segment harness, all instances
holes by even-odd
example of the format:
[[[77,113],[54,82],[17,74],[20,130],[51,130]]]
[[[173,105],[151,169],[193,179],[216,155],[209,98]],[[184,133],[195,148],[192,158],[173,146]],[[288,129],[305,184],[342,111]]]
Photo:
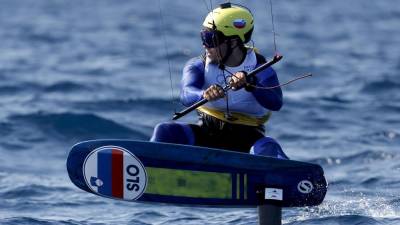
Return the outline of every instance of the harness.
[[[199,115],[203,121],[203,124],[207,124],[217,122],[222,126],[226,123],[231,124],[242,125],[256,127],[262,127],[269,119],[272,113],[270,111],[266,114],[260,117],[250,116],[246,114],[237,112],[229,112],[229,115],[224,111],[219,110],[204,106],[202,106],[197,109]],[[259,65],[266,62],[265,57],[258,53],[258,50],[253,47],[246,47],[247,49],[251,49],[255,52],[257,64]],[[200,56],[203,62],[204,70],[206,65],[206,57],[205,53]]]

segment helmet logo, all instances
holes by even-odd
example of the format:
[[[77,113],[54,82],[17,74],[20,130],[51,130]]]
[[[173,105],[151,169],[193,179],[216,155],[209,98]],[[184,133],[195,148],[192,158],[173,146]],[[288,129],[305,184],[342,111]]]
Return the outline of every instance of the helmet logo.
[[[243,19],[235,19],[233,22],[233,26],[236,28],[241,29],[245,27],[246,25],[246,21]]]

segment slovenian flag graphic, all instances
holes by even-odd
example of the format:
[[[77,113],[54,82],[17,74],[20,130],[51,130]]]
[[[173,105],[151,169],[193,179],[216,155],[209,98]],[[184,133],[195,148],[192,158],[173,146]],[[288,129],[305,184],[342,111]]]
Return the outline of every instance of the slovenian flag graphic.
[[[98,157],[98,165],[102,165],[98,169],[98,179],[102,181],[103,185],[98,187],[98,192],[103,195],[110,196],[117,198],[123,198],[123,191],[124,193],[123,186],[124,182],[123,177],[123,152],[117,149],[109,149],[99,152]]]
[[[124,194],[123,186],[124,182],[123,177],[123,154],[124,154],[121,150],[109,148],[97,152],[97,154],[92,154],[90,160],[86,164],[90,163],[91,170],[90,177],[90,187],[100,194],[112,197],[119,198],[123,198],[123,192]],[[93,163],[89,162],[92,161]]]
[[[146,187],[147,181],[146,173],[143,165],[134,155],[119,147],[111,146],[106,146],[95,150],[87,156],[84,166],[85,176],[86,182],[90,189],[99,194],[105,196],[129,200],[133,200],[141,196]],[[134,184],[135,188],[128,188],[133,186]]]
[[[246,21],[243,19],[235,19],[233,22],[234,27],[240,29],[244,28],[246,24]]]

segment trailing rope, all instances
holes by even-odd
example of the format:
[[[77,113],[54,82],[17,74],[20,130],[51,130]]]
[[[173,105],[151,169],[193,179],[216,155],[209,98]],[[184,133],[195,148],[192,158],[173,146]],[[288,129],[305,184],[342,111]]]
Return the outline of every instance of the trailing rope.
[[[274,86],[268,87],[259,86],[247,83],[246,82],[246,86],[249,86],[254,88],[259,89],[269,90],[281,87],[288,85],[298,80],[313,76],[311,73],[307,73],[307,74],[300,76],[294,78],[282,84]],[[228,72],[231,75],[226,77],[228,79],[232,79],[232,77],[237,77],[233,73],[225,69],[224,71]]]
[[[270,6],[271,19],[272,27],[273,40],[274,46],[274,50],[275,54],[279,54],[277,52],[276,35],[274,22],[274,18],[273,9],[272,0],[269,0]]]
[[[309,73],[308,74],[297,77],[286,82],[282,84],[274,86],[268,87],[263,87],[250,84],[247,83],[247,85],[255,88],[258,89],[270,90],[273,89],[285,86],[291,83],[304,78],[311,77],[312,75],[313,74]]]
[[[173,86],[172,73],[171,67],[170,56],[167,39],[164,28],[165,26],[164,18],[163,16],[161,4],[161,0],[158,0],[159,11],[160,21],[160,29],[164,44],[165,51],[168,65],[169,77],[170,81],[171,93],[171,101],[173,105],[175,114],[177,110],[176,108],[176,105],[177,101],[175,101],[174,90]]]

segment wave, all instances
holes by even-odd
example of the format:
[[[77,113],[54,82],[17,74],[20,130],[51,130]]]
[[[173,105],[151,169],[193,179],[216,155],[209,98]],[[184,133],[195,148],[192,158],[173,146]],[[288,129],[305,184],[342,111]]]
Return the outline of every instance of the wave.
[[[390,78],[385,78],[382,80],[369,82],[363,85],[361,91],[365,93],[375,94],[377,93],[388,94],[388,92],[392,91],[396,91],[400,89],[400,82],[396,80],[394,80]]]
[[[129,221],[128,224],[143,225],[151,225],[154,223],[147,223],[142,221],[138,219],[133,219]]]
[[[5,86],[1,86],[0,89],[0,94],[6,94],[4,95],[14,94],[24,90],[25,89],[21,86],[17,86],[7,85]]]
[[[326,96],[321,97],[321,100],[326,101],[324,102],[334,103],[335,105],[340,104],[350,104],[354,101],[348,100],[350,99],[346,99],[342,96],[338,96],[340,95],[334,94],[336,95]]]
[[[400,209],[400,198],[395,198],[397,199],[391,199],[393,200],[389,201],[389,204],[393,205]]]
[[[74,82],[68,81],[63,81],[44,87],[44,91],[49,92],[68,92],[79,91],[87,89],[90,89],[84,85],[79,84]]]
[[[70,92],[75,92],[73,93],[79,92],[86,91],[84,90],[92,91],[93,89],[92,87],[75,82],[71,81],[60,81],[53,84],[47,85],[40,84],[32,82],[18,82],[14,85],[1,85],[0,88],[0,95],[15,95],[19,94],[23,92],[28,92],[32,93],[33,92],[42,91],[46,93],[59,92],[63,93]]]
[[[10,123],[6,122],[0,122],[0,135],[2,138],[0,142],[1,149],[5,149],[15,151],[24,150],[29,149],[29,146],[21,143],[20,142],[14,135],[17,129]]]
[[[158,211],[152,210],[148,210],[146,211],[141,211],[134,214],[135,217],[139,217],[144,219],[148,218],[150,219],[156,217],[164,217],[168,216]]]
[[[18,187],[16,187],[10,190],[4,192],[0,194],[1,198],[4,199],[16,199],[21,198],[40,197],[47,196],[49,193],[54,192],[63,192],[67,190],[67,188],[61,187],[50,187],[42,185],[32,184],[30,185],[26,185]]]
[[[37,84],[30,82],[17,82],[17,85],[13,85],[9,84],[10,85],[4,85],[0,86],[0,94],[9,96],[12,95],[16,95],[22,92],[27,91],[32,92],[40,89],[40,86]]]
[[[16,115],[11,117],[10,119],[22,124],[18,125],[21,127],[27,126],[33,128],[33,131],[38,130],[42,132],[48,138],[59,138],[77,141],[90,139],[109,138],[123,138],[144,139],[148,139],[148,135],[141,131],[141,127],[134,129],[129,128],[111,120],[103,118],[97,115],[86,113],[87,114],[67,113],[46,113],[38,112],[38,113],[23,115]]]
[[[3,136],[4,136],[12,132],[13,130],[12,124],[7,122],[0,122],[0,135]]]
[[[400,133],[394,130],[390,130],[389,129],[385,130],[381,130],[364,134],[362,137],[362,141],[365,143],[370,143],[372,144],[378,142],[386,143],[390,143],[394,141],[400,141]]]
[[[21,39],[28,42],[38,43],[42,43],[47,45],[50,44],[58,44],[66,42],[70,40],[70,37],[69,37],[67,32],[63,33],[58,32],[54,32],[54,29],[52,32],[45,30],[35,30],[31,29],[28,25],[21,32]]]
[[[393,160],[396,156],[396,154],[383,151],[377,151],[367,150],[369,151],[365,151],[351,155],[342,157],[324,157],[316,158],[312,160],[309,161],[313,163],[319,164],[322,166],[330,166],[340,164],[345,164],[343,165],[352,164],[356,164],[369,163],[374,161],[378,161]]]
[[[399,210],[398,205],[392,203],[390,199],[376,195],[373,197],[366,196],[361,193],[358,194],[353,192],[348,195],[342,192],[339,200],[325,200],[321,205],[314,207],[299,208],[296,213],[287,215],[288,220],[290,225],[299,224],[319,224],[341,224],[345,225],[362,224],[399,224],[400,220],[399,215]]]
[[[158,111],[165,114],[166,111],[173,111],[173,107],[178,107],[176,98],[173,103],[171,99],[151,98],[149,99],[128,99],[124,100],[116,99],[105,100],[93,101],[82,101],[73,103],[73,107],[88,110],[92,110],[113,111],[117,110],[120,111],[126,110],[145,111],[150,110],[154,111]]]
[[[173,218],[165,221],[163,224],[200,224],[204,223],[204,221],[201,217],[191,216],[189,217],[187,217]]]
[[[101,65],[95,65],[95,63],[91,62],[79,61],[81,62],[76,62],[70,61],[72,62],[68,62],[68,65],[58,65],[53,68],[52,68],[55,72],[60,73],[73,74],[83,76],[81,75],[95,76],[99,76],[112,75],[113,71]]]
[[[345,215],[343,216],[333,216],[321,218],[310,219],[302,221],[298,221],[289,223],[286,224],[289,225],[303,225],[301,224],[308,225],[331,224],[351,225],[358,224],[368,225],[377,224],[381,224],[381,222],[371,217],[358,215]]]
[[[5,225],[75,225],[94,224],[92,223],[84,222],[70,219],[66,220],[58,220],[42,219],[31,217],[9,217],[11,218],[0,219],[0,224]],[[101,223],[95,223],[98,224],[103,224]]]

